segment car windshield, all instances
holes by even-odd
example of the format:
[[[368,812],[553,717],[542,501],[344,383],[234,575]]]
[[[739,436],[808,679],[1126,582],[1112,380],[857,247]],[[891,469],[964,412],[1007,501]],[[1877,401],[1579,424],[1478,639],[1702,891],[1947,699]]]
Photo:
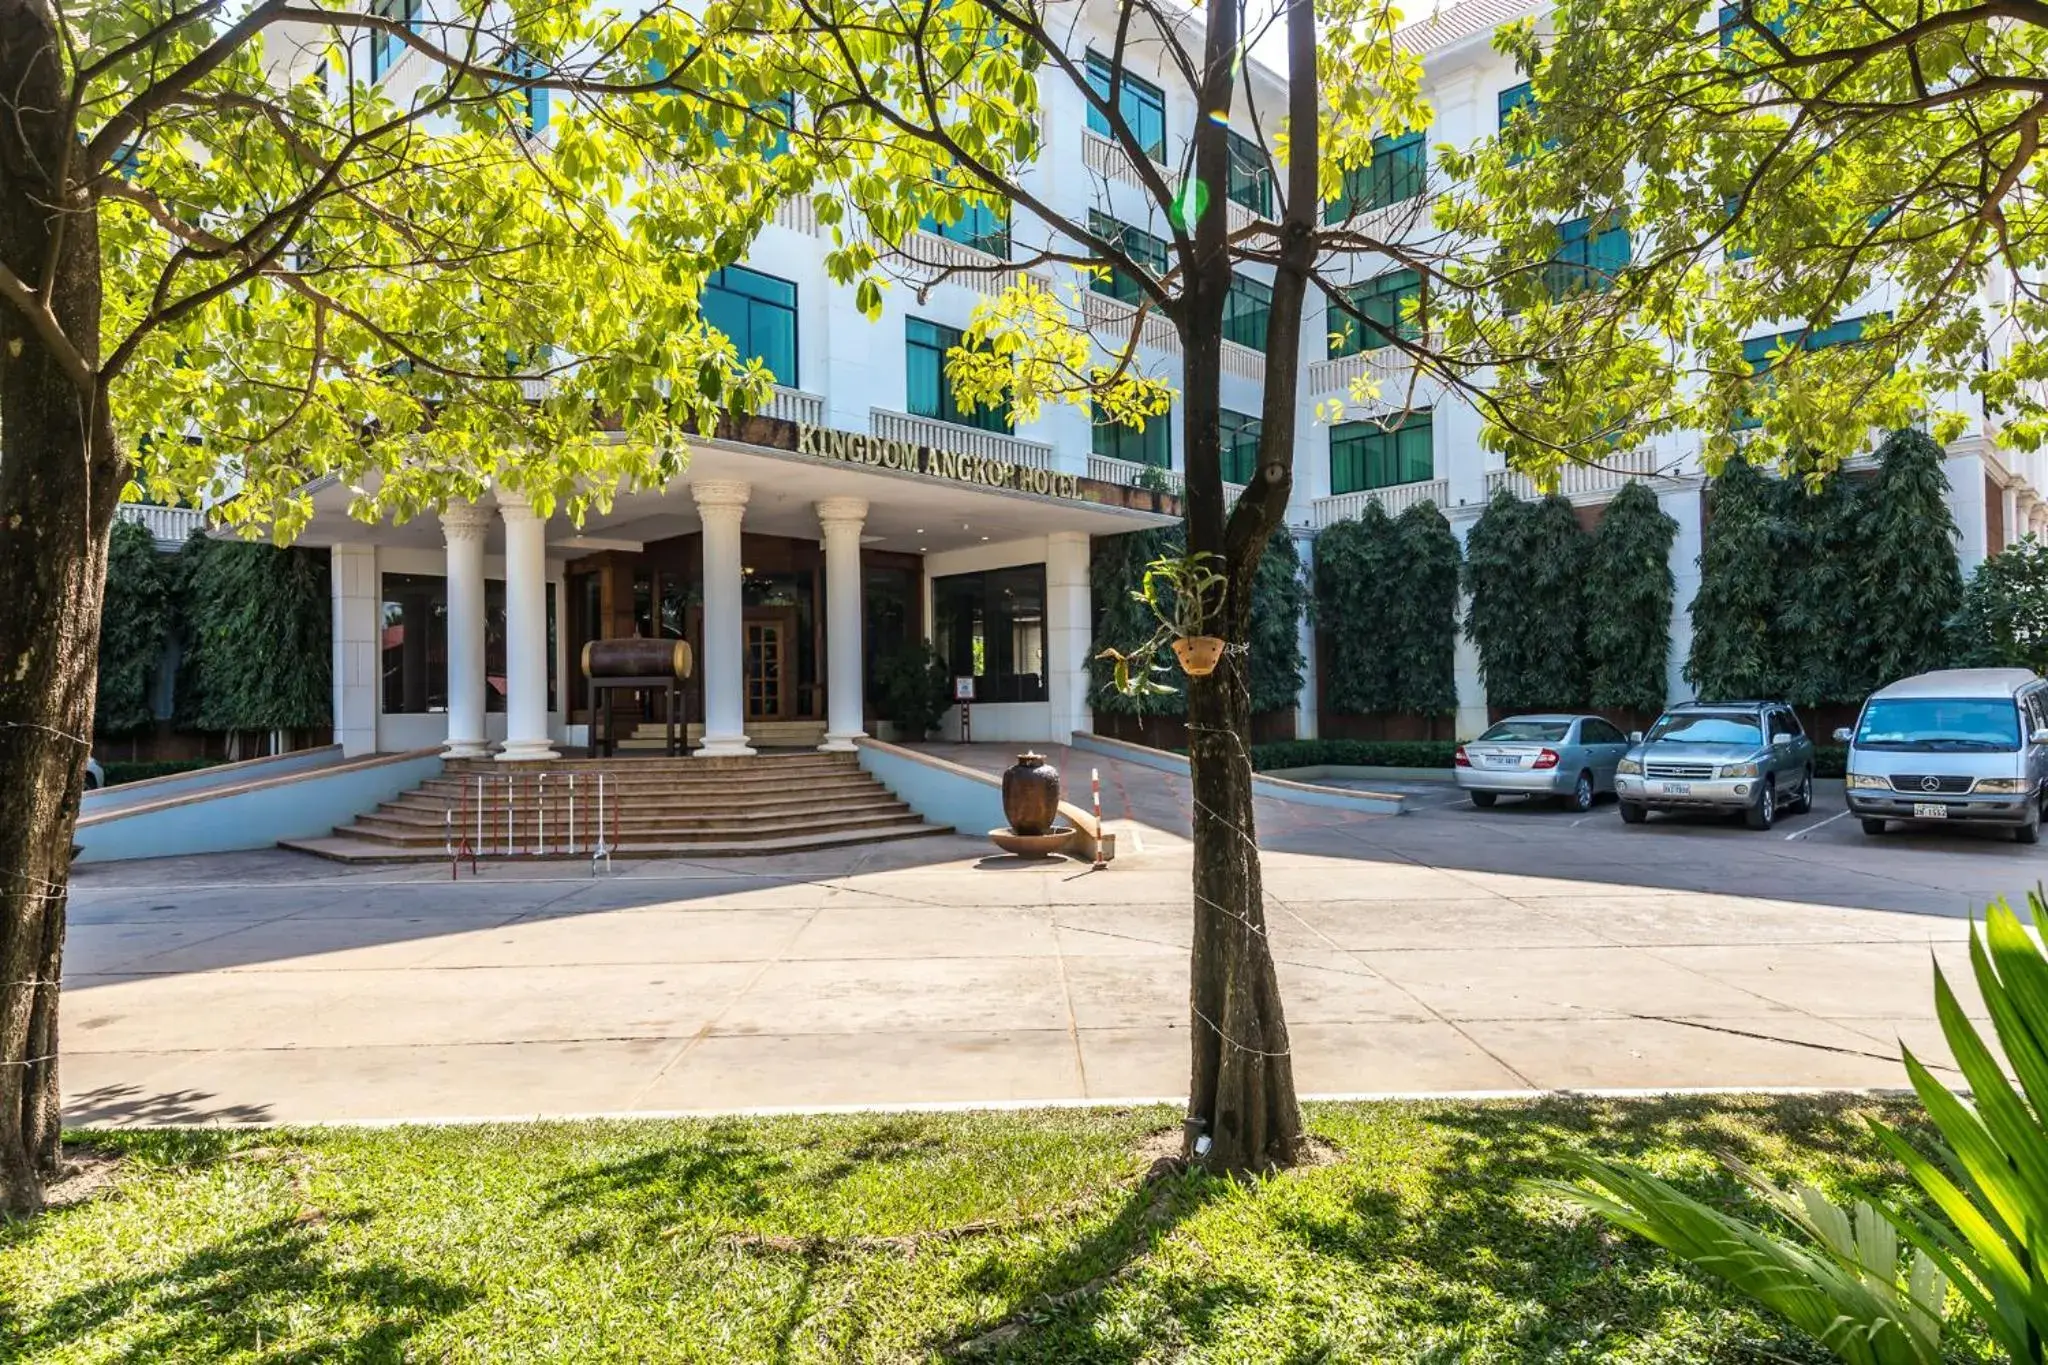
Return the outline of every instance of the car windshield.
[[[2015,751],[2019,741],[2017,708],[2010,699],[1880,698],[1866,704],[1853,741],[1859,747],[1933,751]]]
[[[1479,736],[1479,742],[1507,742],[1556,743],[1564,740],[1570,726],[1569,721],[1509,720],[1493,725]]]
[[[1754,714],[1738,713],[1686,712],[1662,716],[1649,733],[1647,741],[1683,744],[1756,745],[1761,741],[1761,731],[1758,718]]]

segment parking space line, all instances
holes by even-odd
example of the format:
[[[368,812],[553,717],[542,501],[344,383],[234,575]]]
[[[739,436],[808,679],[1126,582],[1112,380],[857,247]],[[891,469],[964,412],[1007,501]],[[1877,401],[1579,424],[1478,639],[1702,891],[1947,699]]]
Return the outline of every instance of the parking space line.
[[[1787,840],[1797,839],[1804,835],[1834,822],[1847,816],[1851,813],[1846,809],[1834,815],[1798,830],[1783,837]]]

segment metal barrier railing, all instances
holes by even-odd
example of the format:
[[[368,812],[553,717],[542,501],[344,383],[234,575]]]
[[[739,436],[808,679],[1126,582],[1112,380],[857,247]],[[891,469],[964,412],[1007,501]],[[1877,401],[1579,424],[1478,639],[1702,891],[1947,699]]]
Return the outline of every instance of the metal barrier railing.
[[[593,876],[601,860],[609,873],[620,839],[621,795],[603,771],[582,784],[582,821],[578,819],[579,794],[577,773],[556,775],[556,839],[550,845],[548,773],[542,772],[528,778],[509,772],[500,779],[480,774],[459,781],[458,795],[444,811],[444,848],[450,863],[451,879],[459,879],[461,861],[468,860],[473,877],[478,871],[480,857],[492,856],[497,826],[493,795],[502,791],[503,811],[502,841],[494,852],[501,857],[589,857]]]

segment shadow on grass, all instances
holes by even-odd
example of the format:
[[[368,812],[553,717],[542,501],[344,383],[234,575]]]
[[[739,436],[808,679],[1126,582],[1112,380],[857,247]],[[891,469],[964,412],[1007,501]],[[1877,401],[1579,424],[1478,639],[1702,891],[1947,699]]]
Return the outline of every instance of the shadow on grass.
[[[1795,1362],[1831,1362],[1833,1355],[1647,1243],[1525,1191],[1523,1181],[1568,1175],[1562,1161],[1575,1150],[1645,1165],[1683,1152],[1694,1160],[1673,1181],[1710,1203],[1768,1223],[1768,1212],[1720,1167],[1701,1164],[1724,1151],[1776,1174],[1790,1155],[1808,1167],[1846,1174],[1848,1183],[1872,1191],[1895,1182],[1864,1122],[1871,1102],[1827,1098],[1742,1101],[1723,1096],[1611,1103],[1558,1099],[1523,1105],[1441,1108],[1418,1116],[1440,1146],[1416,1186],[1399,1193],[1374,1183],[1369,1171],[1348,1182],[1341,1200],[1314,1213],[1292,1210],[1275,1220],[1279,1233],[1315,1255],[1346,1260],[1373,1280],[1400,1286],[1386,1297],[1390,1333],[1447,1345],[1479,1339],[1492,1358],[1536,1361],[1586,1352],[1623,1353],[1638,1339],[1688,1332],[1701,1358],[1740,1357]]]
[[[368,1225],[372,1216],[361,1211],[313,1218],[279,1218],[190,1252],[166,1269],[106,1278],[58,1299],[31,1316],[0,1300],[0,1358],[48,1358],[67,1345],[121,1338],[126,1359],[212,1359],[242,1351],[262,1351],[280,1342],[295,1342],[283,1352],[267,1350],[264,1360],[283,1363],[335,1359],[404,1359],[409,1341],[432,1321],[461,1310],[474,1297],[463,1284],[381,1263],[340,1267],[324,1253],[331,1228]],[[142,1328],[131,1336],[122,1325],[130,1317]]]

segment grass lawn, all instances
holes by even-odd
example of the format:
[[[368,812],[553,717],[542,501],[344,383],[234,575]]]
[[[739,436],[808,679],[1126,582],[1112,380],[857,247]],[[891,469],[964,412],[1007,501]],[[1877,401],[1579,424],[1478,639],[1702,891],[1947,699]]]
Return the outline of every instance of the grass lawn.
[[[1638,1160],[1730,1205],[1746,1202],[1709,1156],[1727,1149],[1777,1176],[1872,1190],[1898,1185],[1863,1128],[1868,1102],[1716,1098],[1610,1103],[1322,1105],[1310,1111],[1328,1161],[1250,1185],[1175,1175],[1146,1186],[1140,1179],[1175,1113],[1155,1110],[351,1130],[84,1135],[78,1145],[120,1157],[110,1188],[31,1223],[0,1227],[0,1360],[861,1361],[1821,1361],[1819,1352],[1654,1251],[1516,1188],[1577,1146]]]

